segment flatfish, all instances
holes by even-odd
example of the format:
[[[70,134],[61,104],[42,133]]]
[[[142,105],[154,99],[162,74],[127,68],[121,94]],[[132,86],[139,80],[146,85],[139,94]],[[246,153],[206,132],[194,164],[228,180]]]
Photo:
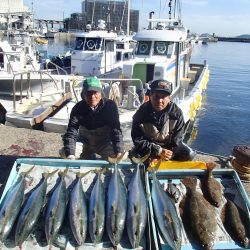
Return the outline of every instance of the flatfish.
[[[214,209],[210,204],[203,196],[201,193],[196,191],[197,181],[197,177],[187,177],[181,181],[186,186],[187,190],[187,197],[185,201],[185,209],[188,209],[184,213],[188,216],[187,220],[190,224],[193,233],[195,237],[199,242],[203,248],[208,250],[212,249],[216,235],[217,225],[216,217]]]
[[[215,207],[220,207],[222,203],[223,199],[223,194],[221,185],[214,177],[212,173],[212,171],[216,166],[216,164],[214,163],[207,163],[207,169],[206,184],[207,188],[206,192],[208,199],[212,205],[217,206]]]
[[[224,216],[223,220],[225,227],[231,238],[240,243],[244,248],[248,248],[249,250],[249,231],[250,223],[249,214],[243,213],[243,212],[231,199],[230,201],[228,198],[223,210]]]

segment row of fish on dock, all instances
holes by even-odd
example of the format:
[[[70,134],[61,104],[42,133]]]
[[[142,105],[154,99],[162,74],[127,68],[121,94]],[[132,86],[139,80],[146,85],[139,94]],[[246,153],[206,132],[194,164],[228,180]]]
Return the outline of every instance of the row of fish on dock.
[[[68,220],[72,234],[73,234],[76,246],[83,245],[88,232],[93,243],[97,244],[101,242],[105,229],[113,246],[117,246],[121,240],[126,225],[129,240],[133,248],[139,247],[144,233],[147,221],[147,204],[146,195],[142,181],[139,165],[135,168],[128,186],[128,192],[116,163],[108,185],[107,195],[100,176],[107,170],[96,171],[97,177],[88,200],[86,198],[82,184],[82,179],[92,171],[82,173],[78,172],[73,181],[67,190],[65,179],[67,175],[67,170],[58,172],[58,177],[55,185],[48,194],[46,191],[48,186],[47,181],[50,176],[54,174],[57,170],[49,174],[43,173],[42,178],[39,182],[29,193],[25,200],[25,179],[32,169],[25,173],[20,173],[19,177],[15,184],[9,189],[2,202],[0,209],[0,240],[4,243],[13,230],[15,245],[21,247],[24,242],[34,230],[40,216],[44,216],[44,231],[48,246],[56,245],[57,239],[66,214],[68,214]]]
[[[229,198],[225,198],[221,184],[213,176],[212,171],[215,166],[213,163],[207,163],[207,173],[201,182],[196,176],[190,176],[186,177],[181,180],[181,185],[176,185],[170,182],[167,186],[167,191],[161,184],[154,173],[152,179],[152,189],[151,193],[154,212],[158,228],[162,237],[163,242],[169,245],[173,249],[180,249],[183,241],[182,236],[182,231],[185,227],[185,232],[190,242],[194,242],[198,248],[205,249],[212,249],[216,238],[218,226],[223,226],[232,239],[236,241],[238,245],[245,248],[249,248],[250,221],[249,214],[246,213]],[[220,225],[220,219],[218,219],[217,212],[221,219],[222,225]],[[201,188],[197,186],[198,183],[202,184]],[[183,192],[183,184],[186,191]]]
[[[107,175],[107,168],[94,171],[95,179],[89,197],[87,197],[82,184],[87,175],[93,174],[93,170],[82,173],[76,171],[74,179],[67,188],[65,178],[68,174],[68,167],[63,171],[59,171],[55,186],[48,192],[48,179],[58,171],[43,172],[42,177],[37,185],[25,194],[26,179],[33,169],[19,174],[19,178],[6,194],[0,205],[0,239],[4,244],[12,232],[14,240],[14,245],[21,247],[33,232],[38,224],[42,224],[46,240],[46,244],[50,246],[59,244],[58,239],[66,214],[68,215],[66,219],[74,239],[73,245],[78,246],[84,245],[88,233],[94,246],[102,241],[105,232],[115,248],[120,244],[125,229],[132,248],[141,248],[147,223],[148,199],[141,176],[140,166],[144,168],[142,164],[138,163],[131,174],[131,177],[126,185],[117,164],[113,165],[113,172],[105,189],[101,176]],[[204,185],[204,195],[197,190],[198,177],[190,176],[182,179],[181,183],[185,186],[185,192],[173,184],[169,183],[166,191],[154,169],[150,190],[156,224],[162,239],[172,249],[180,249],[183,241],[183,230],[188,236],[191,231],[190,243],[194,239],[202,249],[212,249],[215,239],[218,223],[218,219],[216,215],[216,208],[220,212],[223,219],[225,228],[233,240],[237,241],[241,246],[247,248],[249,244],[249,217],[242,220],[242,211],[233,201],[224,197],[221,185],[212,175],[213,164],[207,164],[208,169]]]

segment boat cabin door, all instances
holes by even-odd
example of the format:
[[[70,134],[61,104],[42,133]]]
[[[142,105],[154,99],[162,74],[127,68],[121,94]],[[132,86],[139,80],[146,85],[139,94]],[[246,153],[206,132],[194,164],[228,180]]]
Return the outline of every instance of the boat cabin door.
[[[153,80],[154,73],[154,69],[155,65],[153,64],[143,64],[137,63],[139,64],[135,64],[133,68],[133,73],[132,78],[137,78],[141,79],[142,83],[146,83],[152,80]],[[138,81],[136,81],[134,82],[138,84]]]
[[[0,68],[4,68],[4,56],[2,48],[0,46]]]
[[[115,56],[116,58],[115,49],[115,45],[114,41],[108,40],[106,40],[105,43],[105,72],[108,72],[112,70],[115,66]]]

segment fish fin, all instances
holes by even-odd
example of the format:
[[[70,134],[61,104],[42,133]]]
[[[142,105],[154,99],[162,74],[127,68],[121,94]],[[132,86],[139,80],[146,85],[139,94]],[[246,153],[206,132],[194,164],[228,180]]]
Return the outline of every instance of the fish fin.
[[[134,213],[137,214],[138,210],[138,206],[139,208],[138,204],[134,204],[133,209],[134,209]]]
[[[115,212],[116,208],[116,207],[115,203],[112,203],[111,209],[112,207],[112,212]]]
[[[167,220],[167,223],[173,223],[173,221],[171,215],[167,212],[165,210],[164,216],[166,220],[165,223]]]
[[[92,212],[94,219],[96,216],[96,209],[93,209]]]

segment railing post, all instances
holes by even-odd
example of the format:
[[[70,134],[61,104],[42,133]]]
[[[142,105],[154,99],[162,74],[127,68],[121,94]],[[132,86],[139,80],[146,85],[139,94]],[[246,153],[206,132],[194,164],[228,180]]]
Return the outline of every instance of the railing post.
[[[16,89],[15,84],[16,80],[14,75],[13,86],[13,111],[16,112]]]
[[[20,85],[20,104],[22,104],[22,99],[23,95],[22,97],[23,85],[23,74],[21,74]]]
[[[30,91],[31,95],[31,98],[33,96],[31,84],[30,73],[29,71],[27,74],[28,87]]]
[[[40,81],[41,91],[43,94],[43,86],[42,75],[41,71],[39,72],[40,76]]]

